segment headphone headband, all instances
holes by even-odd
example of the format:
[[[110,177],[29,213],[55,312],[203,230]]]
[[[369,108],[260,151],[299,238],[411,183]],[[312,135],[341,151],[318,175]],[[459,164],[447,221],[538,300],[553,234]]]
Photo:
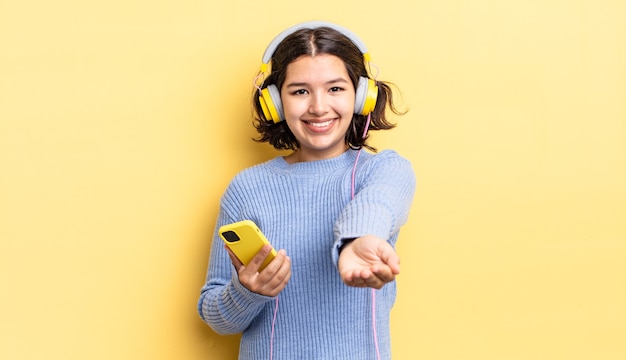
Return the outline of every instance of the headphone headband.
[[[306,22],[295,25],[283,31],[276,36],[267,47],[262,58],[262,62],[260,72],[266,72],[274,52],[280,43],[288,36],[301,29],[314,29],[324,27],[328,27],[341,33],[347,37],[356,45],[363,55],[366,62],[369,61],[368,49],[362,40],[355,34],[349,30],[343,27],[333,23],[321,21],[309,21],[311,22]]]

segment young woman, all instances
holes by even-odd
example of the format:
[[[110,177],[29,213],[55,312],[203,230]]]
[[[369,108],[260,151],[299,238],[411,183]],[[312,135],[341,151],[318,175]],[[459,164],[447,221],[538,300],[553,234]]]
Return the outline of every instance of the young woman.
[[[246,219],[253,220],[278,251],[277,255],[262,271],[258,269],[272,248],[266,245],[246,267],[225,247],[215,231],[213,240],[206,284],[202,287],[198,310],[203,320],[220,334],[242,333],[239,359],[390,359],[389,315],[396,296],[395,276],[399,274],[399,258],[394,249],[400,228],[407,219],[415,187],[415,178],[410,163],[395,152],[388,150],[377,153],[367,142],[367,130],[389,130],[395,126],[387,120],[386,110],[398,113],[393,104],[392,90],[386,83],[370,79],[367,68],[369,56],[363,43],[350,31],[332,23],[312,22],[297,25],[284,31],[269,45],[263,60],[262,71],[266,71],[271,62],[271,72],[258,87],[259,96],[254,99],[256,114],[255,126],[260,134],[259,141],[268,142],[276,148],[294,150],[289,154],[249,168],[236,175],[222,196],[216,227]],[[364,146],[373,152],[360,151]]]

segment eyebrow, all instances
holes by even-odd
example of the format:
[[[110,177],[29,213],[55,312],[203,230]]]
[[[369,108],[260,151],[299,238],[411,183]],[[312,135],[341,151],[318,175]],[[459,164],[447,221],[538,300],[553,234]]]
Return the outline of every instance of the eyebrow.
[[[328,85],[340,83],[348,83],[348,80],[344,78],[337,78],[328,81],[324,84]],[[301,87],[309,85],[308,83],[304,82],[293,82],[288,84],[287,83],[286,87]]]

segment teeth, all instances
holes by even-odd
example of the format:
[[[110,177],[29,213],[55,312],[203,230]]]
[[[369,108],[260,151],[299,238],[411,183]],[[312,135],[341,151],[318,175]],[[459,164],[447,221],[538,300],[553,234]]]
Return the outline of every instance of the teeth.
[[[315,127],[325,127],[331,124],[333,120],[330,120],[325,122],[319,123],[315,123],[309,122],[309,124]]]

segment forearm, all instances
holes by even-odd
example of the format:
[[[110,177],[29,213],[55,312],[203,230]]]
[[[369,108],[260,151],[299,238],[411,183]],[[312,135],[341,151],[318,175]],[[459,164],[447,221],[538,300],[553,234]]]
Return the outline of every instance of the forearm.
[[[373,235],[388,241],[393,246],[401,227],[407,220],[413,198],[416,182],[415,177],[409,162],[398,156],[394,156],[369,163],[362,171],[358,189],[354,197],[344,208],[335,222],[333,230],[335,240],[332,253],[336,265],[340,249],[348,239],[358,238],[365,235]]]
[[[264,307],[272,298],[257,294],[248,290],[240,283],[234,274],[230,281],[221,284],[214,280],[209,282],[202,288],[200,297],[198,303],[198,311],[202,319],[216,332],[223,335],[239,333],[246,329]]]

